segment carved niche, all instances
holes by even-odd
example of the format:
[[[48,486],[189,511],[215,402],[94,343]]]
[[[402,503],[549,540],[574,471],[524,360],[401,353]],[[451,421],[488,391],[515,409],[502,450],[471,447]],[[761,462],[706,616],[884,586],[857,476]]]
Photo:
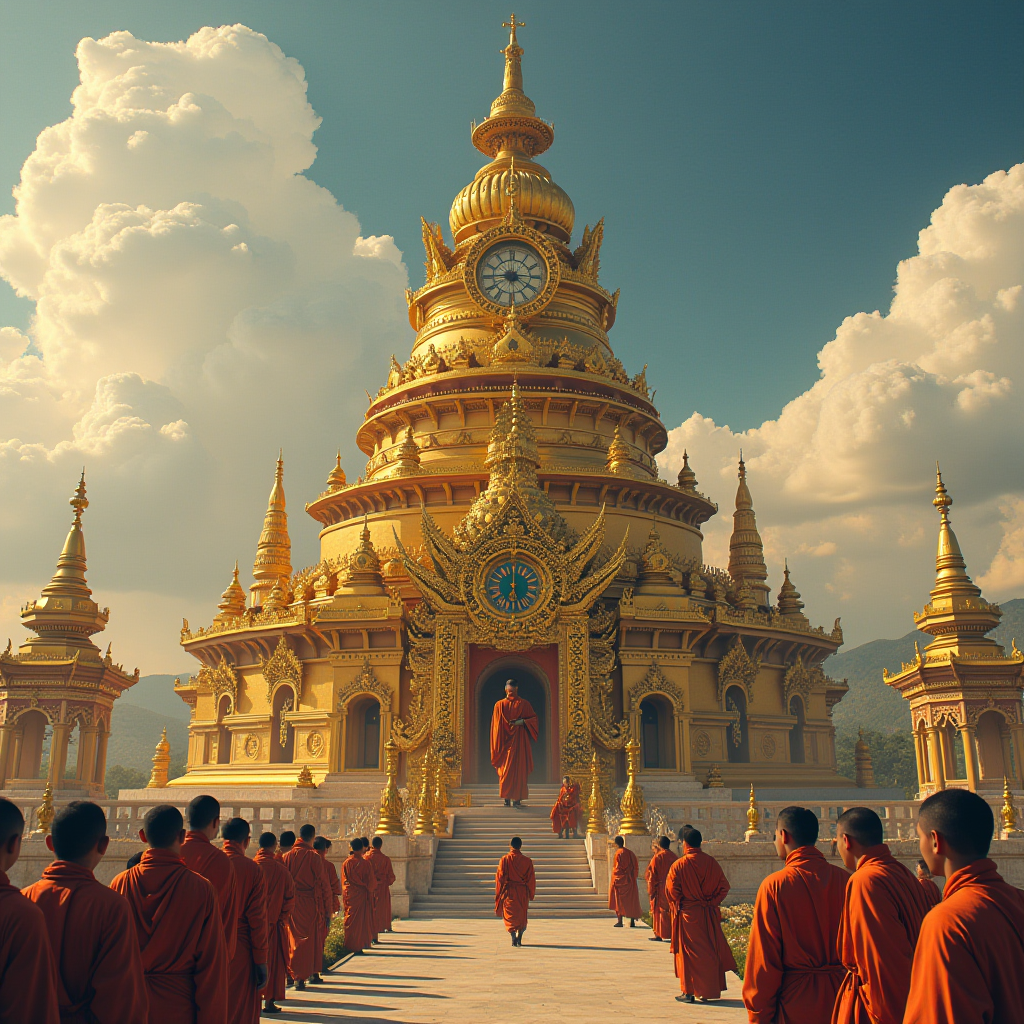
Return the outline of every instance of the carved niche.
[[[684,694],[680,687],[667,678],[660,667],[657,661],[652,661],[645,675],[630,687],[627,694],[628,703],[631,711],[637,711],[643,699],[649,695],[661,694],[667,697],[672,702],[675,713],[679,715],[684,709]]]
[[[336,705],[337,709],[342,715],[346,715],[349,704],[354,697],[361,694],[369,694],[377,697],[380,703],[382,712],[389,712],[392,707],[392,689],[378,678],[368,658],[366,658],[360,672],[348,683],[339,690]]]
[[[206,690],[214,695],[215,703],[226,693],[231,699],[231,714],[235,711],[237,699],[238,679],[232,667],[222,658],[221,663],[213,668],[202,666],[195,678],[197,688]]]
[[[289,683],[293,688],[297,699],[301,696],[302,664],[288,645],[282,635],[271,657],[260,664],[267,688],[267,697],[268,703],[272,702],[274,691],[280,683]]]
[[[744,687],[749,705],[754,700],[754,684],[760,665],[760,660],[751,658],[738,635],[731,648],[719,663],[718,672],[717,699],[722,703],[726,689],[730,684],[738,684]]]

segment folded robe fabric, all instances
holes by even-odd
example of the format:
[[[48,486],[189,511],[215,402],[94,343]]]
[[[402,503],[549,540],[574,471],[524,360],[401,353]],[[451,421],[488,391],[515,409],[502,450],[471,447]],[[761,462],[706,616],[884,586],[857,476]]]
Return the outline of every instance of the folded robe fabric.
[[[618,849],[615,855],[609,886],[609,906],[618,916],[638,919],[643,916],[639,897],[638,883],[639,863],[635,854],[625,846]]]
[[[506,697],[496,703],[493,710],[490,734],[490,748],[491,762],[499,777],[499,791],[502,799],[519,801],[528,798],[528,778],[534,767],[531,743],[537,740],[539,733],[538,718],[531,705],[521,697]],[[512,724],[520,719],[524,720],[523,726]]]
[[[376,881],[371,864],[359,854],[353,852],[342,864],[340,872],[344,913],[345,949],[352,951],[368,948],[372,944],[373,930],[373,893],[376,885]]]
[[[367,858],[373,867],[377,882],[376,898],[374,908],[374,929],[377,934],[391,930],[392,920],[392,908],[390,887],[396,880],[391,859],[379,849],[372,848]]]
[[[652,926],[656,936],[665,940],[672,939],[672,915],[666,892],[666,880],[670,869],[677,859],[676,855],[671,849],[660,849],[652,858],[645,873],[652,918]]]
[[[323,923],[329,911],[331,901],[329,884],[323,861],[309,843],[298,840],[284,856],[283,862],[291,874],[295,888],[295,899],[288,925],[289,945],[289,960],[292,976],[297,979],[305,979],[322,970],[323,943],[317,948],[318,938],[323,935]]]
[[[57,992],[57,977],[45,919],[41,910],[10,883],[6,874],[0,870],[0,984],[0,1024],[59,1024]]]
[[[512,850],[500,859],[496,874],[495,889],[495,915],[503,917],[507,931],[519,931],[525,928],[528,922],[529,903],[536,896],[536,880],[533,861],[518,850]]]
[[[246,856],[244,847],[238,842],[224,840],[224,848],[234,873],[235,901],[238,909],[236,950],[228,965],[229,1012],[226,1024],[258,1024],[260,1013],[260,990],[256,984],[254,965],[268,963],[267,912],[266,886],[260,866]]]
[[[281,1000],[285,998],[288,967],[288,947],[287,924],[290,918],[294,899],[294,883],[288,870],[274,853],[261,848],[253,859],[263,873],[266,892],[266,901],[268,965],[268,983],[263,995],[272,1000]]]

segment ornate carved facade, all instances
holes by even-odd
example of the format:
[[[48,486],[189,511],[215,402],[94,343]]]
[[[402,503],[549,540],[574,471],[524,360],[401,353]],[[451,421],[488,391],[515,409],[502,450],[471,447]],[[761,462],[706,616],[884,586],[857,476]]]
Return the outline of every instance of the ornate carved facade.
[[[998,625],[1001,614],[999,607],[984,600],[978,587],[971,581],[948,515],[952,501],[937,470],[935,505],[940,515],[935,587],[930,592],[931,601],[914,618],[917,629],[934,637],[922,652],[915,643],[916,657],[896,674],[885,673],[884,679],[910,702],[921,796],[949,787],[969,788],[973,791],[1002,792],[1004,778],[1024,788],[1024,723],[1021,719],[1021,701],[1024,690],[1024,655],[1014,645],[1010,654],[986,634]]]
[[[83,476],[71,500],[75,516],[51,581],[43,589],[40,599],[26,604],[20,613],[24,626],[36,633],[13,654],[10,641],[0,660],[0,790],[12,796],[41,791],[46,782],[66,796],[102,796],[113,702],[140,678],[137,668],[131,676],[112,660],[109,646],[104,656],[90,638],[105,629],[110,612],[94,603],[85,577],[87,567],[82,515],[88,504]],[[76,729],[78,753],[74,777],[66,777],[69,744]],[[49,734],[50,748],[47,778],[40,778],[45,740]]]
[[[428,744],[444,757],[455,784],[489,780],[486,724],[506,678],[514,676],[542,719],[534,778],[550,782],[565,771],[582,772],[596,748],[614,764],[631,734],[641,740],[643,770],[675,787],[693,786],[717,763],[728,785],[846,785],[836,774],[831,709],[846,690],[820,669],[842,642],[841,629],[811,628],[789,576],[772,607],[762,547],[742,460],[729,572],[703,564],[701,526],[717,512],[686,460],[674,485],[661,478],[656,458],[668,442],[643,369],[630,377],[608,341],[619,298],[599,281],[603,222],[586,229],[573,249],[574,205],[538,160],[555,136],[523,91],[520,47],[514,26],[505,53],[504,89],[471,137],[488,161],[452,204],[450,246],[438,225],[423,221],[426,282],[407,295],[413,347],[405,363],[393,357],[388,375],[368,409],[356,439],[368,459],[364,474],[351,484],[338,462],[306,512],[320,525],[321,561],[292,574],[280,463],[258,548],[249,608],[238,606],[241,585],[233,578],[210,627],[182,630],[182,644],[204,667],[176,689],[193,708],[188,775],[178,783],[293,783],[298,766],[309,765],[316,780],[379,772],[384,739],[391,734],[413,768]]]

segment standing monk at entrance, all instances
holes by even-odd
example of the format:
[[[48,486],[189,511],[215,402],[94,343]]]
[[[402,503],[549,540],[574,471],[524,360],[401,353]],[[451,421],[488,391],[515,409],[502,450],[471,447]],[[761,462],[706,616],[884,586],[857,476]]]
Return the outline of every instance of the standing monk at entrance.
[[[917,827],[921,854],[933,874],[946,877],[941,903],[930,910],[922,925],[914,957],[905,1024],[982,1024],[1021,1021],[1024,1004],[1024,892],[1003,880],[988,855],[994,828],[993,812],[984,799],[966,790],[947,789],[931,796],[920,805]]]
[[[880,817],[868,807],[848,808],[837,820],[837,847],[845,867],[853,873],[846,885],[845,904],[839,938],[839,954],[847,969],[833,1013],[832,1024],[860,1024],[865,1021],[880,1024],[901,1024],[906,1005],[915,946],[924,916],[931,909],[921,885],[905,866],[895,860],[884,841],[884,830]]]
[[[645,875],[652,917],[652,928],[655,934],[651,937],[651,941],[671,940],[672,935],[672,915],[666,892],[666,881],[670,868],[677,859],[675,854],[671,849],[671,842],[667,836],[662,836],[659,841],[657,851],[650,861]]]
[[[672,909],[672,949],[675,959],[675,972],[680,981],[682,992],[676,999],[682,1002],[693,1003],[697,997],[703,1001],[718,999],[726,986],[725,973],[738,969],[731,950],[722,930],[719,907],[729,891],[730,886],[718,862],[701,850],[702,834],[692,827],[680,831],[684,854],[670,867],[665,885],[667,897]]]
[[[636,855],[625,846],[624,838],[620,835],[615,837],[616,850],[609,887],[609,909],[615,910],[617,921],[614,927],[623,927],[623,917],[630,917],[630,927],[635,927],[635,920],[642,916],[638,887],[639,864]]]
[[[307,978],[318,976],[322,965],[322,945],[317,950],[317,938],[325,934],[329,924],[331,896],[329,883],[323,861],[312,847],[316,827],[307,822],[300,827],[300,838],[284,856],[283,862],[291,874],[295,888],[295,901],[288,926],[290,971],[298,991],[305,990]]]
[[[518,696],[518,684],[510,678],[505,685],[506,696],[494,705],[490,734],[490,747],[491,763],[498,773],[500,795],[506,806],[520,806],[522,800],[528,797],[528,777],[534,768],[531,744],[537,740],[539,732],[538,718],[530,704]]]
[[[529,902],[536,897],[536,880],[533,861],[521,853],[522,839],[515,835],[510,841],[510,852],[500,860],[496,874],[495,905],[495,915],[503,917],[505,925],[511,936],[513,947],[521,947],[523,934],[527,926]]]
[[[383,843],[381,836],[375,836],[372,841],[372,847],[367,857],[373,867],[377,881],[376,899],[374,906],[374,929],[377,934],[392,932],[392,909],[390,887],[396,880],[391,859],[381,851]]]
[[[267,898],[266,906],[268,937],[268,983],[264,990],[265,1012],[271,1013],[280,1011],[274,1000],[285,999],[288,958],[288,946],[287,925],[294,901],[294,885],[290,872],[280,861],[276,853],[277,840],[273,832],[265,832],[259,838],[259,850],[253,859],[263,873]]]
[[[565,776],[557,799],[551,812],[552,830],[558,833],[559,838],[564,837],[568,840],[570,828],[574,838],[577,838],[578,819],[581,812],[580,789],[579,784],[572,781],[569,776]]]
[[[780,811],[776,822],[775,849],[786,864],[761,883],[756,898],[744,977],[743,998],[751,1024],[829,1024],[841,980],[845,972],[836,950],[848,872],[829,863],[817,848],[818,818],[807,808],[791,806]]]

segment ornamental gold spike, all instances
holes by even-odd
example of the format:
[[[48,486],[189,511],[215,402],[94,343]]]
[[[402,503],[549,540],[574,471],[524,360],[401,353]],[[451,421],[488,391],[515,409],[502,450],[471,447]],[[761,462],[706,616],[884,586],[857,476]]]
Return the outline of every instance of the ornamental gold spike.
[[[755,790],[751,782],[749,800],[749,806],[746,813],[748,825],[745,836],[748,837],[760,834],[760,814],[756,800]]]
[[[433,800],[433,788],[431,784],[431,779],[433,768],[433,759],[429,747],[424,755],[421,767],[422,775],[420,793],[417,808],[417,816],[413,831],[413,836],[429,836],[434,835]]]
[[[152,758],[153,765],[149,782],[147,788],[163,788],[167,786],[168,781],[170,758],[170,745],[167,739],[166,728],[164,728],[160,739],[156,745],[155,752]]]
[[[41,805],[35,811],[37,827],[31,834],[35,836],[44,836],[49,834],[52,821],[55,813],[53,805],[53,792],[51,784],[47,782],[44,791]]]
[[[590,769],[591,789],[588,804],[588,814],[587,835],[605,835],[607,831],[604,821],[604,804],[601,792],[601,782],[598,756],[596,750],[592,754]]]
[[[402,836],[406,834],[403,819],[403,802],[397,787],[397,779],[399,763],[399,749],[393,738],[389,737],[384,745],[386,782],[381,798],[380,815],[377,833],[383,835]]]
[[[1005,775],[1004,777],[1003,804],[1001,811],[1001,815],[1003,823],[1003,827],[1002,831],[1005,833],[1015,833],[1019,831],[1016,826],[1016,812],[1008,779]]]
[[[627,770],[628,782],[620,802],[621,819],[619,831],[623,835],[648,835],[649,831],[645,816],[646,807],[642,788],[636,781],[639,770],[639,762],[640,744],[632,736],[625,746],[627,761]]]

